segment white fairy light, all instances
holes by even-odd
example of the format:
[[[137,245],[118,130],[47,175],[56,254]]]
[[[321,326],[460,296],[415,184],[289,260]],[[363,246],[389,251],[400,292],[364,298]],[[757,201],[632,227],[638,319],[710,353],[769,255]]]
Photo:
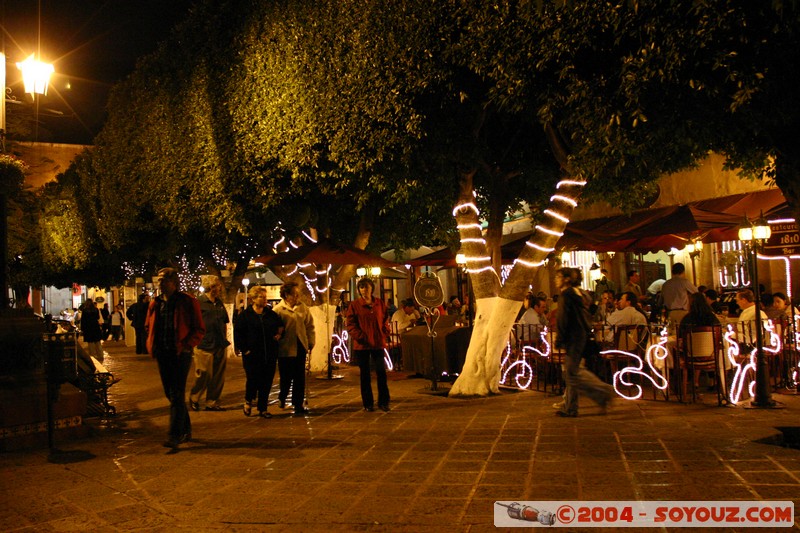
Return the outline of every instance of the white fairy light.
[[[462,244],[463,243],[471,243],[486,244],[486,240],[482,238],[465,238],[461,239]]]
[[[317,243],[317,240],[316,240],[309,235],[305,230],[301,230],[301,233],[309,240],[313,243]]]
[[[518,258],[514,260],[515,265],[516,264],[520,264],[525,267],[532,268],[536,268],[541,266],[545,264],[546,263],[546,259],[538,262],[531,262],[527,261]]]
[[[550,202],[559,201],[566,203],[572,207],[576,207],[577,206],[577,202],[573,199],[569,197],[561,195],[554,195],[550,197]]]
[[[461,230],[472,229],[482,230],[482,228],[481,224],[477,223],[469,223],[465,224],[459,224],[457,225],[457,229]]]
[[[525,243],[527,247],[528,246],[540,251],[547,253],[549,253],[555,251],[555,248],[549,248],[541,246],[533,242],[529,241]]]
[[[538,230],[551,235],[559,237],[563,236],[563,232],[558,232],[540,225],[536,225],[535,228]]]
[[[549,209],[544,209],[544,213],[549,215],[565,223],[569,223],[569,219],[558,213]]]
[[[458,212],[463,209],[472,209],[476,215],[480,215],[480,211],[474,203],[468,202],[467,203],[456,205],[451,214],[456,217]]]
[[[560,189],[563,186],[585,186],[587,182],[583,180],[560,180],[556,186],[556,189]]]

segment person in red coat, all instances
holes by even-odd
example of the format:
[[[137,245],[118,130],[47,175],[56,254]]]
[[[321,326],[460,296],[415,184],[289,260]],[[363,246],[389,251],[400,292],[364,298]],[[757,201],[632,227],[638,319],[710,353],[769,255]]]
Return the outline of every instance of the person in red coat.
[[[172,268],[165,268],[158,271],[159,287],[161,294],[150,303],[145,321],[148,332],[147,346],[148,351],[157,362],[165,394],[170,403],[170,420],[169,437],[164,446],[176,449],[179,444],[191,440],[191,425],[185,399],[185,390],[194,347],[199,344],[206,332],[198,300],[189,294],[178,290],[179,280],[177,271]]]
[[[373,297],[374,284],[370,278],[361,278],[356,285],[361,296],[348,306],[346,314],[346,328],[351,337],[353,344],[353,349],[359,363],[362,403],[366,411],[374,411],[374,400],[371,386],[370,361],[374,364],[377,378],[378,394],[378,407],[384,411],[390,411],[389,404],[390,398],[384,361],[384,350],[390,331],[388,322],[389,318],[385,304],[381,299]]]

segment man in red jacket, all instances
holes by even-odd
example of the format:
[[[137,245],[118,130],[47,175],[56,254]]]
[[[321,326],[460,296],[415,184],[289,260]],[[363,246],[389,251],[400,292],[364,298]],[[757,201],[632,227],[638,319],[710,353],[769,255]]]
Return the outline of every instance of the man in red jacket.
[[[185,399],[185,389],[192,358],[193,348],[199,344],[205,333],[205,329],[198,301],[191,295],[178,290],[179,280],[177,271],[172,268],[165,268],[158,271],[159,287],[161,294],[151,302],[147,312],[146,325],[148,332],[147,348],[149,352],[157,361],[164,391],[170,403],[170,422],[169,437],[164,446],[176,449],[178,445],[191,439],[191,425]]]

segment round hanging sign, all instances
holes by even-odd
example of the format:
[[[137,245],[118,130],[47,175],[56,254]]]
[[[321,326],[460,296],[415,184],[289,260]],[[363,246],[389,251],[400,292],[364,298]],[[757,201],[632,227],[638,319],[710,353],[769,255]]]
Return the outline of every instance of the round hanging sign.
[[[443,304],[444,300],[444,296],[440,281],[437,276],[434,275],[420,278],[415,284],[414,289],[414,296],[417,302],[421,306],[434,308]]]

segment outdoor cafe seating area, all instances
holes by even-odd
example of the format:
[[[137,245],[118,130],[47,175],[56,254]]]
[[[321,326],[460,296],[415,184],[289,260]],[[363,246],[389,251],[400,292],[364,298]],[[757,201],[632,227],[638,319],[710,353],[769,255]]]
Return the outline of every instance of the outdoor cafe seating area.
[[[603,380],[613,385],[620,399],[690,402],[713,402],[717,405],[737,405],[751,400],[754,394],[756,365],[756,321],[740,322],[735,318],[724,318],[719,326],[678,326],[673,323],[650,323],[646,325],[611,327],[595,323],[594,337],[599,346],[599,354],[587,357],[582,361]],[[564,383],[561,367],[565,354],[558,345],[556,332],[548,327],[516,324],[512,330],[501,364],[501,386],[559,394],[563,391]],[[772,389],[795,389],[797,385],[800,341],[798,333],[800,317],[796,317],[793,325],[789,320],[763,321],[763,345]]]

